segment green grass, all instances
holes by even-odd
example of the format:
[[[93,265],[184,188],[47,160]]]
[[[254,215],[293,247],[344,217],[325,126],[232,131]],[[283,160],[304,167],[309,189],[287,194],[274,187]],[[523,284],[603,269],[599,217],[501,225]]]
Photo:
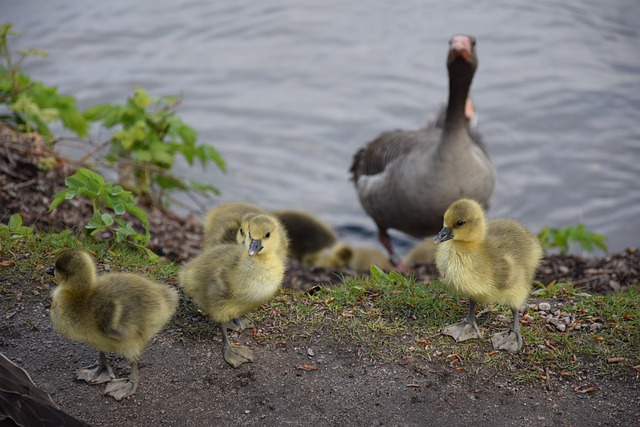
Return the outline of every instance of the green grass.
[[[484,338],[460,343],[439,333],[445,325],[466,316],[467,303],[440,282],[422,283],[396,273],[386,274],[375,270],[371,276],[344,277],[340,285],[323,289],[311,295],[283,289],[272,301],[250,315],[257,325],[254,336],[258,343],[269,346],[302,345],[320,342],[334,351],[350,351],[369,362],[412,364],[417,370],[432,369],[442,372],[477,374],[495,372],[508,372],[514,382],[528,383],[540,381],[546,374],[569,379],[595,375],[613,378],[632,378],[638,374],[634,368],[640,364],[640,290],[636,286],[623,293],[589,296],[576,290],[569,284],[549,287],[530,301],[564,302],[563,310],[574,315],[585,326],[582,330],[559,332],[549,328],[534,309],[526,309],[529,320],[522,325],[524,347],[517,355],[493,351],[489,338],[493,333],[507,329],[511,320],[509,309],[502,306],[481,306],[483,313],[477,321]],[[92,252],[101,272],[107,265],[110,271],[132,271],[178,287],[179,266],[170,262],[151,262],[141,251],[89,241],[68,232],[0,240],[0,296],[3,313],[9,313],[20,304],[48,299],[51,279],[43,270],[52,264],[56,253],[65,248],[84,248]],[[168,328],[177,340],[220,340],[219,330],[209,319],[201,314],[191,300],[183,294],[178,311]],[[591,323],[603,324],[597,331],[590,330]]]

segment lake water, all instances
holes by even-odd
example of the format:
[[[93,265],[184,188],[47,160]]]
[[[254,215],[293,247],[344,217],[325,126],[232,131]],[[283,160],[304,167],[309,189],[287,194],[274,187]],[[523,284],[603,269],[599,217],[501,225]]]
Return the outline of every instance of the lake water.
[[[123,103],[137,85],[156,95],[182,94],[185,98],[177,113],[199,132],[200,141],[215,145],[228,163],[228,173],[178,164],[180,173],[216,185],[222,192],[221,201],[244,199],[269,208],[296,208],[311,211],[338,229],[346,242],[376,244],[374,223],[362,211],[347,172],[356,150],[384,130],[419,127],[432,117],[446,100],[448,83],[445,65],[448,38],[455,33],[475,34],[480,65],[472,87],[482,133],[498,171],[497,187],[489,215],[518,218],[536,232],[545,225],[561,227],[583,223],[591,230],[606,235],[611,250],[640,245],[640,4],[637,0],[488,1],[482,2],[297,0],[107,1],[0,1],[0,16],[23,34],[11,42],[14,48],[43,48],[51,57],[28,59],[23,65],[28,74],[78,99],[81,109],[103,102]]]

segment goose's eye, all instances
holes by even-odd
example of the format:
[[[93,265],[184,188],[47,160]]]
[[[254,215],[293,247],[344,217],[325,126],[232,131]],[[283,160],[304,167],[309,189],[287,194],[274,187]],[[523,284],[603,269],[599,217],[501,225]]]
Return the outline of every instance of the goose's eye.
[[[270,232],[267,232],[265,236],[265,238],[269,238],[270,236]]]
[[[460,227],[465,224],[465,221],[460,220],[456,222],[456,226],[459,227]]]

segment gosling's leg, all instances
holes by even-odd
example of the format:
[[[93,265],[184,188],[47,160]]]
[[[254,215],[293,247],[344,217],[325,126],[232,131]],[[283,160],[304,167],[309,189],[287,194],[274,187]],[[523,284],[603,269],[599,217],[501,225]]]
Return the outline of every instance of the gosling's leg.
[[[245,346],[232,347],[229,341],[227,334],[227,328],[225,324],[220,324],[220,329],[222,333],[223,343],[224,348],[223,353],[224,360],[234,368],[238,367],[244,363],[253,362],[253,353],[251,349]]]
[[[235,318],[231,320],[226,324],[226,328],[237,332],[241,332],[247,329],[255,328],[255,324],[251,320],[246,317],[238,317],[240,318]]]
[[[469,303],[469,309],[467,317],[461,321],[447,326],[442,332],[442,334],[453,337],[456,342],[460,342],[471,339],[479,338],[482,336],[477,325],[475,315],[475,310],[476,302],[470,298]]]
[[[139,369],[137,361],[131,362],[131,373],[128,379],[123,378],[111,380],[107,385],[104,392],[105,395],[110,395],[119,401],[134,394],[137,388],[139,381]]]
[[[94,365],[78,370],[75,375],[75,379],[85,381],[91,384],[101,384],[110,381],[115,378],[112,368],[108,364],[105,352],[99,352],[99,359]]]
[[[522,337],[520,331],[520,326],[518,309],[512,309],[513,320],[513,324],[511,328],[504,332],[494,334],[491,339],[494,349],[499,350],[504,350],[510,352],[517,352],[522,346]]]

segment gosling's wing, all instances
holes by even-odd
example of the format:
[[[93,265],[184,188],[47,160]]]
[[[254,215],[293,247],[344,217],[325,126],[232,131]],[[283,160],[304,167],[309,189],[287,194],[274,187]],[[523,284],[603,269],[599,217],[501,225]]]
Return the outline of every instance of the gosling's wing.
[[[100,304],[97,304],[94,312],[96,321],[96,325],[99,331],[110,338],[118,340],[126,339],[131,335],[130,330],[127,326],[132,327],[133,326],[126,321],[126,307],[121,300],[114,299],[103,299]]]
[[[78,427],[87,425],[59,409],[46,392],[34,384],[27,372],[0,353],[0,425],[35,426],[65,426]]]

